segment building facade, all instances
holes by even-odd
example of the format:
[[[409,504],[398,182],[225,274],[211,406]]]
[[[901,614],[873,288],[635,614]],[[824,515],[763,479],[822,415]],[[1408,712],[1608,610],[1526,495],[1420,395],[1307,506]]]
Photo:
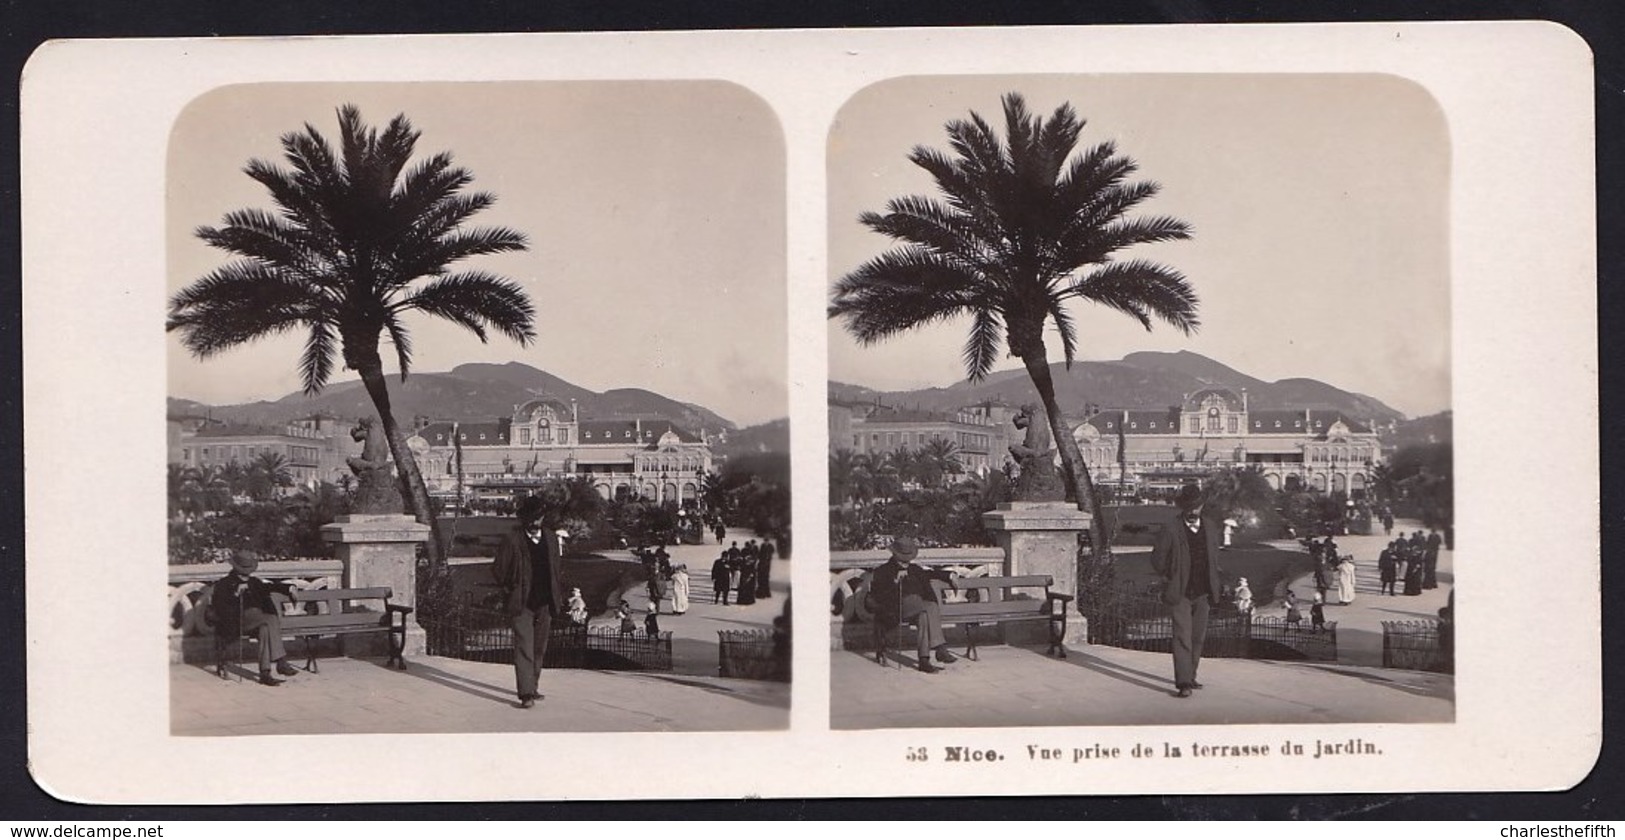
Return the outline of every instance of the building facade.
[[[687,504],[698,500],[704,478],[716,465],[708,440],[661,418],[579,420],[575,407],[552,399],[537,399],[516,407],[512,416],[489,421],[466,422],[434,421],[419,427],[409,440],[431,495],[450,500],[515,499],[553,478],[578,477],[586,479],[606,499],[640,496],[649,500]]]
[[[336,483],[350,473],[345,459],[360,452],[360,445],[350,438],[350,426],[329,415],[316,415],[279,427],[223,423],[196,417],[171,417],[167,425],[169,462],[183,466],[203,469],[222,467],[233,462],[247,466],[264,454],[280,455],[296,486],[312,486],[320,482]]]
[[[1000,404],[986,404],[966,407],[950,412],[888,406],[877,403],[847,403],[831,401],[828,408],[830,450],[847,449],[855,453],[872,456],[889,454],[904,449],[919,451],[935,440],[946,440],[954,444],[960,463],[966,472],[981,475],[1001,467],[1007,449],[1009,417],[1013,412]]]
[[[1358,500],[1371,486],[1373,468],[1382,461],[1382,446],[1374,423],[1351,418],[1338,411],[1315,409],[1250,409],[1245,393],[1213,386],[1185,396],[1180,405],[1162,409],[1124,408],[1099,410],[1074,429],[1074,436],[1096,483],[1156,497],[1228,467],[1257,467],[1273,489],[1343,492]]]

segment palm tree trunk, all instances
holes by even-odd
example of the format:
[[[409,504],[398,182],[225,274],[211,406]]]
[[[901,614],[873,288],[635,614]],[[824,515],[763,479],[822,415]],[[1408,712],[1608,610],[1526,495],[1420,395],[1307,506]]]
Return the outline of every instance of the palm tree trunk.
[[[439,524],[429,500],[425,483],[392,412],[385,379],[381,366],[363,365],[358,370],[365,387],[377,410],[395,463],[405,476],[410,493],[408,502],[417,520],[430,527],[430,540],[426,549],[433,569],[444,568],[445,559]]]
[[[1098,569],[1101,562],[1110,567],[1112,559],[1103,508],[1093,485],[1092,477],[1056,399],[1052,377],[1044,347],[1039,343],[1021,356],[1029,376],[1037,389],[1049,420],[1053,436],[1065,466],[1065,478],[1080,510],[1089,513],[1092,518],[1090,530],[1091,545]]]

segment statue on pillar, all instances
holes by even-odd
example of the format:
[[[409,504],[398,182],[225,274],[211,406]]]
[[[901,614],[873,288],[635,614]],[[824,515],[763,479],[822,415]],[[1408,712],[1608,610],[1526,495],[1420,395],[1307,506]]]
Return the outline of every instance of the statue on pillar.
[[[363,417],[351,430],[352,440],[362,443],[362,455],[349,457],[346,462],[358,481],[352,510],[359,514],[401,514],[404,510],[404,504],[390,466],[390,458],[387,443],[375,417]]]
[[[1009,450],[1020,470],[1012,495],[1015,501],[1032,502],[1048,502],[1065,500],[1065,488],[1055,466],[1056,451],[1047,419],[1034,404],[1025,404],[1012,419],[1014,425],[1026,433],[1022,443],[1010,445]]]

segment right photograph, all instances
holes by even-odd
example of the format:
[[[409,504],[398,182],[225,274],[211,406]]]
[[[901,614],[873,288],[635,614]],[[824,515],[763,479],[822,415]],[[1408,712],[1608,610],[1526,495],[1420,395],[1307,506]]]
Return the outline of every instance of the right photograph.
[[[898,77],[860,90],[840,110],[829,134],[828,432],[832,729],[1244,724],[1446,723],[1455,721],[1449,125],[1425,88],[1393,75],[1134,74]],[[1317,751],[1360,753],[1377,749],[1359,739],[1317,741]]]

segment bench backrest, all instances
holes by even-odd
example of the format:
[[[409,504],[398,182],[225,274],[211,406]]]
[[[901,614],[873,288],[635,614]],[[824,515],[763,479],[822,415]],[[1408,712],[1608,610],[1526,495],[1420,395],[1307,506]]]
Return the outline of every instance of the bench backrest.
[[[392,589],[388,587],[293,590],[293,600],[302,603],[376,599],[387,600],[393,597]]]
[[[961,590],[974,589],[980,589],[996,591],[1012,588],[1035,587],[1050,588],[1053,584],[1053,577],[1049,575],[1026,575],[1020,576],[965,578],[959,578],[956,582]]]

